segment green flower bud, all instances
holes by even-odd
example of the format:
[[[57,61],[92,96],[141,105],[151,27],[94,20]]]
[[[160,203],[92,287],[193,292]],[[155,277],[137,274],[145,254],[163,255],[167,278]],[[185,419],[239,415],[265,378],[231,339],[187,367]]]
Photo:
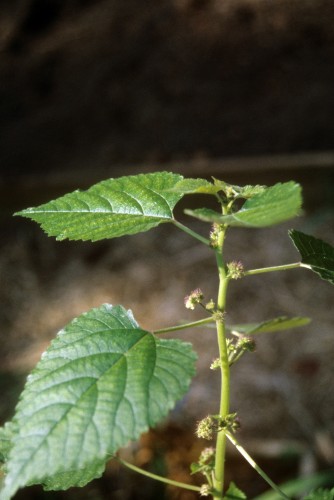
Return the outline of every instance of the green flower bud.
[[[253,352],[254,352],[256,348],[256,344],[255,339],[249,336],[245,336],[240,338],[237,344],[237,348],[240,348],[246,351]]]
[[[207,484],[203,484],[200,489],[200,496],[206,497],[212,494],[211,489],[209,485]]]
[[[231,279],[238,279],[242,277],[244,272],[243,264],[239,261],[233,261],[227,264],[228,274]]]
[[[225,430],[229,431],[233,433],[237,431],[240,427],[240,422],[238,418],[237,413],[231,413],[226,416],[224,420],[220,421],[219,425],[219,429],[221,430]]]
[[[202,451],[199,458],[199,463],[202,465],[206,464],[211,461],[214,460],[215,456],[215,448],[211,447],[207,447],[202,450]]]
[[[217,426],[215,421],[211,416],[207,416],[199,422],[198,421],[196,432],[197,437],[209,440],[211,440],[215,431]]]
[[[205,309],[211,312],[215,311],[216,305],[212,298],[205,306]]]
[[[220,358],[217,358],[211,363],[210,368],[210,369],[215,370],[221,367],[221,362]]]

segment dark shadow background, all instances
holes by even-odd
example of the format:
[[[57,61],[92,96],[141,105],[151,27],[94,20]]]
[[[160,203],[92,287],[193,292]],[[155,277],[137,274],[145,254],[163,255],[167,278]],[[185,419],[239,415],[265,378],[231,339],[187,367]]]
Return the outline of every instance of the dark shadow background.
[[[296,261],[296,254],[285,233],[292,226],[334,243],[333,228],[334,124],[334,5],[332,0],[271,0],[147,0],[141,4],[133,0],[1,0],[0,15],[0,298],[1,350],[0,359],[1,421],[11,417],[26,375],[56,332],[76,315],[103,302],[120,303],[132,309],[139,322],[149,329],[169,325],[174,314],[184,319],[183,296],[200,285],[210,298],[215,292],[214,264],[206,252],[183,235],[164,227],[140,236],[93,244],[53,241],[27,220],[12,217],[13,212],[108,177],[166,169],[192,176],[217,176],[229,182],[266,184],[293,179],[304,185],[305,218],[269,231],[236,231],[226,252],[233,258],[241,258],[250,267]],[[311,315],[315,320],[300,333],[260,337],[255,355],[243,360],[234,376],[233,405],[242,419],[241,439],[277,481],[334,466],[333,322],[332,287],[306,272],[243,282],[231,288],[230,309],[231,321],[256,321],[278,315]],[[195,384],[186,400],[179,404],[166,423],[129,448],[128,457],[136,463],[179,480],[188,481],[188,467],[206,443],[193,442],[194,422],[215,409],[218,385],[207,368],[216,352],[204,332],[195,336],[193,332],[187,337],[203,355]],[[186,499],[196,498],[191,493],[166,490],[110,464],[105,477],[82,490],[44,494],[38,487],[22,491],[17,499]],[[230,450],[230,475],[249,491],[250,498],[267,488]]]
[[[0,26],[1,38],[0,137],[2,175],[74,170],[111,167],[116,163],[149,163],[154,166],[162,162],[197,157],[218,157],[332,150],[334,139],[333,117],[334,113],[333,85],[334,81],[334,36],[332,27],[334,9],[332,0],[306,0],[302,2],[251,0],[224,1],[218,0],[146,0],[143,5],[134,0],[19,0],[2,1]]]

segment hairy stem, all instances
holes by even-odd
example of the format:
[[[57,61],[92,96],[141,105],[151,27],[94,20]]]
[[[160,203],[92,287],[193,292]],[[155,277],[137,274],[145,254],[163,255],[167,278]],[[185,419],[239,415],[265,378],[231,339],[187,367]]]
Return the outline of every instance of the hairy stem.
[[[223,421],[229,413],[230,387],[230,371],[226,338],[226,334],[225,321],[223,315],[225,312],[227,287],[229,279],[226,274],[225,264],[223,258],[223,246],[225,237],[226,229],[222,228],[218,236],[218,246],[216,250],[216,256],[219,278],[219,285],[217,301],[217,308],[221,315],[217,320],[216,324],[217,328],[217,338],[219,350],[220,367],[221,375],[221,390],[219,415]],[[226,446],[226,437],[225,432],[221,431],[217,433],[216,446],[216,453],[214,475],[214,488],[221,499],[224,487],[225,460]]]

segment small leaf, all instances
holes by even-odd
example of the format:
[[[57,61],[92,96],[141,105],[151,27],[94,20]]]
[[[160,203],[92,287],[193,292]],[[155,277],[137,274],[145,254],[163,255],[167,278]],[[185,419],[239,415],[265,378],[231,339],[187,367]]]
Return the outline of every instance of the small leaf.
[[[199,193],[215,195],[220,189],[220,188],[216,186],[207,180],[198,178],[196,179],[186,178],[188,179],[183,179],[176,184],[170,191],[185,194],[192,194]]]
[[[243,198],[248,199],[253,197],[265,191],[266,187],[267,186],[259,185],[247,185],[242,187],[241,186],[239,196]]]
[[[266,189],[266,186],[256,185],[252,185],[240,186],[232,185],[220,180],[214,178],[214,185],[225,193],[228,198],[242,198],[249,199],[262,192]]]
[[[189,209],[185,209],[184,212],[186,214],[202,221],[206,222],[215,223],[213,222],[222,223],[222,219],[223,217],[220,213],[210,209],[206,208],[198,208],[200,209],[195,209],[193,210]]]
[[[302,258],[302,263],[308,266],[323,279],[333,284],[334,284],[334,248],[327,243],[314,237],[295,230],[290,230],[289,235]]]
[[[304,326],[310,323],[310,319],[306,317],[294,317],[290,318],[284,316],[265,321],[258,323],[245,324],[239,325],[233,325],[228,327],[229,331],[247,335],[262,333],[266,333],[279,331],[286,330],[293,328]]]
[[[0,496],[1,500],[9,500],[19,488],[29,484],[44,483],[49,487],[64,488],[81,484],[101,474],[105,462],[120,448],[162,419],[187,390],[194,372],[195,356],[190,344],[171,339],[158,339],[152,334],[140,328],[129,311],[120,306],[103,305],[76,318],[60,332],[29,377],[14,416],[14,422],[18,429],[12,440],[13,445],[10,452],[4,488]]]
[[[246,500],[247,498],[245,494],[236,486],[234,482],[231,482],[229,485],[228,489],[225,494],[224,499],[225,500]]]
[[[184,194],[172,192],[169,190],[182,179],[181,175],[163,172],[149,174],[142,174],[106,180],[94,185],[86,191],[75,191],[38,207],[30,208],[14,214],[29,218],[39,223],[49,236],[55,236],[59,240],[67,239],[74,240],[98,240],[132,234],[148,230],[162,223],[173,221],[173,208]]]
[[[233,219],[227,223],[231,224],[229,225],[260,227],[270,226],[287,220],[298,215],[302,202],[300,186],[294,182],[291,181],[283,184],[280,183],[268,188],[246,201],[241,210],[232,215],[227,217]]]
[[[333,471],[330,469],[325,471],[313,473],[313,474],[295,478],[279,485],[280,489],[290,498],[304,498],[304,500],[311,500],[313,494],[317,493],[311,493],[311,498],[302,496],[306,492],[314,490],[318,490],[319,486],[330,485],[333,483]],[[257,496],[254,500],[277,500],[277,493],[271,489]],[[319,492],[323,491],[321,488]],[[316,497],[312,499],[316,500]]]
[[[190,468],[191,474],[195,474],[201,472],[204,466],[199,464],[200,463],[193,462],[192,464],[191,462]]]
[[[249,227],[262,227],[271,226],[285,221],[299,214],[302,202],[301,193],[301,189],[299,185],[292,181],[282,184],[280,183],[263,190],[259,190],[258,194],[254,195],[246,201],[240,210],[228,215],[222,215],[217,212],[206,209],[187,210],[186,213],[201,220],[232,226]]]
[[[319,489],[315,491],[304,497],[304,500],[334,500],[334,489],[328,490],[330,489]]]

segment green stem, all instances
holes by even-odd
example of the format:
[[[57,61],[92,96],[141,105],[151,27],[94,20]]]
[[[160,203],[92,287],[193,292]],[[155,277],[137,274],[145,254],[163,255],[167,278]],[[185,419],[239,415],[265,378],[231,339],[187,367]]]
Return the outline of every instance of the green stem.
[[[263,268],[250,270],[248,271],[244,271],[243,275],[246,276],[258,274],[263,273],[279,271],[289,270],[301,267],[308,267],[299,262],[295,263],[283,265]]]
[[[272,481],[269,477],[258,465],[247,452],[238,442],[235,438],[229,431],[224,431],[227,437],[237,449],[240,453],[247,461],[265,481],[269,484],[271,488],[277,492],[280,497],[290,500],[288,496]]]
[[[184,483],[166,478],[150,472],[140,468],[118,457],[114,458],[128,468],[136,472],[146,476],[152,479],[174,486],[179,487],[193,491],[200,492],[201,488],[197,486]]]
[[[230,371],[226,338],[226,330],[224,318],[220,317],[216,322],[220,364],[221,378],[221,389],[219,415],[223,421],[229,413],[230,389]],[[219,276],[219,285],[217,301],[217,307],[218,311],[224,314],[226,305],[226,296],[229,279],[226,274],[225,264],[223,258],[223,247],[226,230],[224,227],[220,232],[218,238],[218,246],[216,250],[216,257]],[[225,432],[221,431],[217,433],[216,446],[216,453],[214,475],[214,490],[218,492],[221,498],[224,487],[226,443],[226,437]]]
[[[191,236],[208,246],[210,246],[210,240],[206,238],[205,238],[196,232],[185,226],[181,223],[174,219],[173,221],[174,225]]]
[[[210,323],[212,323],[215,321],[213,317],[209,317],[196,321],[187,323],[161,329],[156,330],[152,332],[152,333],[157,335],[170,332],[187,329],[191,328],[196,327]]]

